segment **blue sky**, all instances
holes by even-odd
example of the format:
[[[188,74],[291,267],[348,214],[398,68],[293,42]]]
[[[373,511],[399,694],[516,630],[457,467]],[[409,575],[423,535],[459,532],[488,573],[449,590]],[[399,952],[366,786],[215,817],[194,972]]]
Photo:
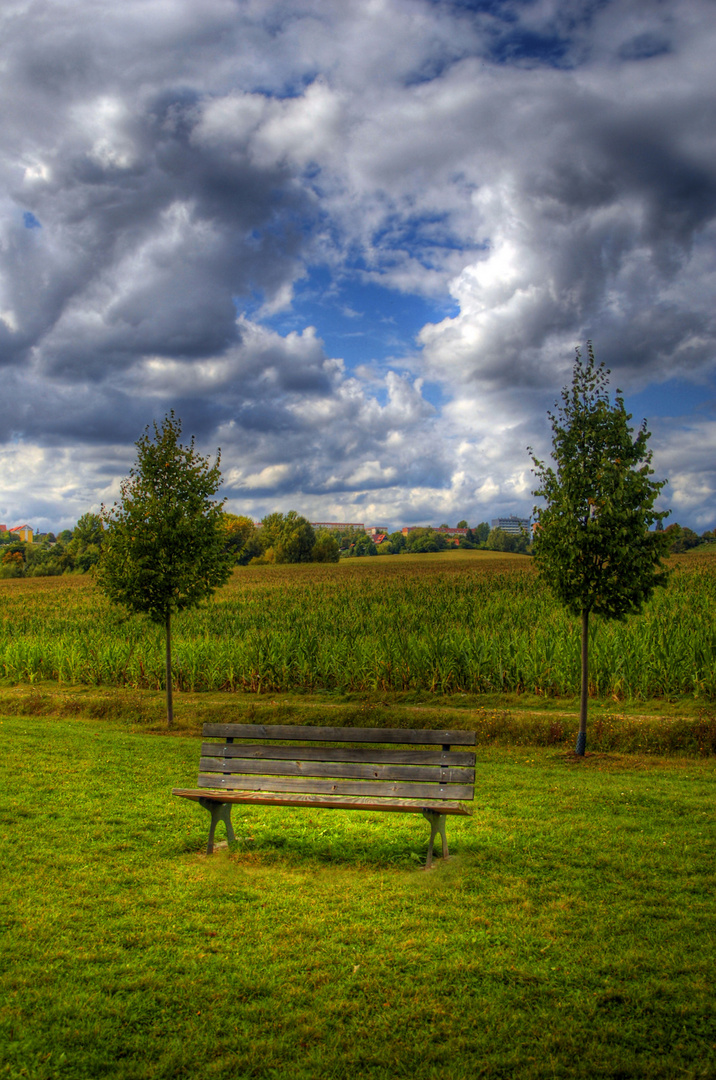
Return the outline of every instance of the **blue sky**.
[[[282,334],[300,330],[307,325],[318,326],[327,354],[342,358],[348,372],[371,368],[377,374],[391,368],[410,370],[409,356],[417,350],[417,337],[424,324],[457,314],[457,306],[449,296],[431,297],[387,288],[374,281],[363,282],[359,274],[335,278],[325,266],[310,270],[306,278],[297,284],[290,310],[279,312],[265,320],[266,325]],[[439,381],[423,384],[423,396],[435,406],[441,405],[445,399]],[[385,405],[386,391],[376,391],[380,403]]]
[[[542,457],[551,445],[547,414],[570,377],[576,347],[591,339],[636,419],[650,421],[656,475],[669,480],[660,505],[698,531],[716,526],[716,314],[716,72],[716,8],[710,0],[375,0],[203,0],[132,0],[120,6],[104,0],[6,0],[0,13],[4,50],[0,152],[0,348],[4,393],[0,403],[0,522],[59,529],[116,497],[144,427],[173,408],[207,454],[220,446],[228,509],[257,518],[272,510],[297,509],[313,520],[352,520],[391,525],[485,520],[532,509],[529,445]]]

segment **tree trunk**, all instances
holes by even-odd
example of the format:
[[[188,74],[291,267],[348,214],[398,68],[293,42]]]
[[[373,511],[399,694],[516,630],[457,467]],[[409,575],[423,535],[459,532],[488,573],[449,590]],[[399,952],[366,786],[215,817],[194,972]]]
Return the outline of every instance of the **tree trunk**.
[[[589,609],[583,609],[581,614],[582,626],[581,651],[581,682],[580,705],[580,720],[576,751],[577,756],[584,756],[586,748],[587,734],[588,673],[588,637]]]
[[[167,610],[166,617],[166,693],[167,715],[167,728],[173,727],[173,707],[172,684],[171,634],[171,612]]]

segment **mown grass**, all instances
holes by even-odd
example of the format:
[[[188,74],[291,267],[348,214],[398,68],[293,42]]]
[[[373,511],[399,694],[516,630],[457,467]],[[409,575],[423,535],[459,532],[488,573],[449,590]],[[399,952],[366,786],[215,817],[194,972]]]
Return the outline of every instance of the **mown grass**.
[[[422,873],[428,826],[417,816],[236,807],[237,850],[202,855],[209,815],[168,793],[173,786],[194,785],[198,762],[198,739],[141,733],[116,720],[4,717],[0,723],[3,744],[0,843],[3,872],[0,966],[0,1078],[21,1078],[313,1078],[575,1077],[699,1078],[716,1076],[713,970],[716,764],[712,758],[663,760],[640,755],[594,754],[579,762],[559,748],[479,748],[474,817],[448,823],[453,862]]]
[[[578,623],[568,617],[538,580],[530,558],[481,552],[454,552],[442,558],[437,555],[348,560],[336,565],[242,567],[209,605],[175,619],[175,680],[179,692],[244,691],[259,693],[315,692],[378,694],[430,693],[435,695],[518,693],[560,698],[577,694],[580,680],[580,644]],[[59,684],[160,689],[165,678],[162,632],[139,617],[129,618],[107,604],[86,577],[0,581],[0,678],[7,684],[53,681]],[[710,553],[672,558],[673,575],[669,588],[658,591],[640,616],[619,624],[592,620],[590,691],[594,698],[661,700],[686,696],[707,703],[716,699],[716,556]]]

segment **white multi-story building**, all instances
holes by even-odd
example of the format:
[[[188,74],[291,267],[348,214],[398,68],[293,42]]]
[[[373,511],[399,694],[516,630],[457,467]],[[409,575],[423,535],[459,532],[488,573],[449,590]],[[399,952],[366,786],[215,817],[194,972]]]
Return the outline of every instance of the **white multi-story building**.
[[[491,524],[491,528],[497,528],[509,534],[519,535],[523,532],[529,536],[531,529],[531,520],[528,518],[523,518],[511,515],[509,517],[492,519]]]
[[[317,530],[342,531],[351,529],[365,531],[365,527],[363,523],[318,522],[310,522],[311,526]]]

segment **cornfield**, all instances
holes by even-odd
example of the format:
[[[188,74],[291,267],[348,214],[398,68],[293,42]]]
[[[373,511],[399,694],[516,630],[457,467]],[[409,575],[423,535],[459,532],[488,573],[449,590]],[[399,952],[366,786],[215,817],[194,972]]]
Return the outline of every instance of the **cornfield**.
[[[438,694],[520,691],[557,696],[577,693],[580,674],[579,626],[555,602],[538,578],[530,559],[464,553],[464,557],[414,556],[358,560],[332,565],[264,566],[237,568],[230,583],[205,607],[178,615],[174,622],[174,670],[177,689],[269,692],[292,691],[420,691]],[[161,629],[109,605],[96,590],[89,576],[0,581],[0,676],[7,684],[43,682],[159,689],[164,685],[164,647]],[[688,694],[705,701],[716,698],[716,558],[709,554],[672,558],[671,584],[656,593],[641,615],[618,624],[591,620],[591,694],[598,697],[658,698]]]

